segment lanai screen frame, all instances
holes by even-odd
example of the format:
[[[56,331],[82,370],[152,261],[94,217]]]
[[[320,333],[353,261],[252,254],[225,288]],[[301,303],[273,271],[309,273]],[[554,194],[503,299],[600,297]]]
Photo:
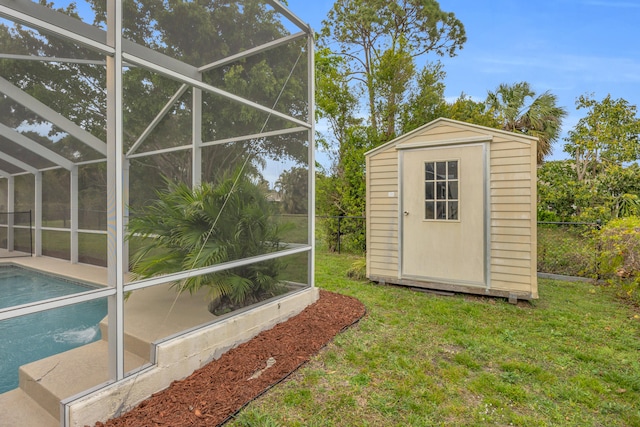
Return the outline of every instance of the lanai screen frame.
[[[314,135],[315,131],[314,108],[314,31],[277,0],[265,0],[273,9],[301,31],[217,61],[199,69],[129,41],[123,37],[123,11],[122,0],[107,0],[107,31],[102,30],[28,0],[1,0],[0,5],[0,17],[57,37],[61,37],[100,53],[106,57],[107,83],[107,139],[105,143],[0,77],[0,92],[41,116],[104,155],[107,165],[107,255],[108,287],[100,289],[0,310],[0,321],[52,309],[106,297],[108,301],[109,379],[117,382],[125,377],[124,362],[124,295],[128,292],[266,260],[302,253],[308,253],[308,285],[314,287],[315,181]],[[147,69],[183,83],[182,91],[191,86],[194,90],[192,165],[193,186],[199,184],[201,178],[199,150],[205,146],[198,138],[201,134],[197,117],[202,93],[213,93],[240,104],[275,116],[297,125],[297,127],[251,135],[240,135],[232,140],[241,140],[304,131],[308,133],[308,236],[307,243],[272,253],[125,284],[125,274],[128,267],[128,256],[125,238],[128,179],[128,159],[133,157],[139,144],[153,128],[153,122],[128,153],[124,151],[122,109],[123,67],[125,63]],[[308,106],[307,120],[303,121],[204,83],[197,78],[200,72],[273,49],[301,38],[306,38]],[[71,263],[78,263],[78,166],[94,162],[75,163],[34,142],[18,132],[0,123],[2,134],[29,151],[53,161],[58,167],[70,171]],[[1,152],[0,158],[23,170],[22,174],[14,174],[0,170],[0,177],[6,178],[8,183],[8,208],[12,205],[14,176],[27,173],[35,176],[35,239],[36,257],[42,254],[42,172],[48,169],[40,169]],[[63,62],[63,58],[43,58],[4,54],[0,51],[0,58]],[[91,61],[66,59],[70,61]]]

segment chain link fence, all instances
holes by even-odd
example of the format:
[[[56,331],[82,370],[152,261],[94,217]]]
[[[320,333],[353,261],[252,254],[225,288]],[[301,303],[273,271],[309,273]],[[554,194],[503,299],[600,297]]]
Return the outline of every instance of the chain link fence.
[[[538,222],[537,249],[537,271],[543,273],[592,278],[600,278],[599,261],[601,249],[599,239],[600,222]],[[364,253],[366,249],[365,234],[366,220],[365,216],[316,216],[317,225],[316,238],[318,246],[331,251],[354,253]]]
[[[366,218],[363,216],[316,216],[316,239],[319,246],[328,250],[340,253],[344,252],[360,254],[364,254],[366,249]]]
[[[601,250],[599,240],[600,223],[576,222],[538,222],[537,233],[537,271],[543,273],[594,278],[599,278],[600,273],[598,262]]]

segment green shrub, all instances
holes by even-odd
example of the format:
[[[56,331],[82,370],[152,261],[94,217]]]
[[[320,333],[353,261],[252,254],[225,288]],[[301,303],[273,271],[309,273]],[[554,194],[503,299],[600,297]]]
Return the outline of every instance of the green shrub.
[[[366,280],[366,258],[363,257],[353,262],[349,268],[346,272],[347,277],[353,280]]]
[[[628,296],[640,302],[638,290],[640,286],[640,217],[634,216],[612,220],[601,230],[601,242],[600,269],[603,275],[609,276],[610,282],[620,285]]]
[[[167,188],[157,193],[158,200],[138,213],[129,221],[128,238],[135,236],[138,246],[131,269],[137,276],[142,278],[189,270],[274,252],[284,247],[281,237],[287,226],[275,220],[273,205],[268,201],[265,191],[240,172],[216,185],[204,183],[193,189],[182,183],[167,182]],[[279,274],[284,265],[276,259],[251,264],[213,273],[186,278],[177,285],[179,292],[188,291],[192,293],[202,288],[207,289],[212,302],[209,309],[216,314],[261,300],[282,292],[284,288],[279,279]]]

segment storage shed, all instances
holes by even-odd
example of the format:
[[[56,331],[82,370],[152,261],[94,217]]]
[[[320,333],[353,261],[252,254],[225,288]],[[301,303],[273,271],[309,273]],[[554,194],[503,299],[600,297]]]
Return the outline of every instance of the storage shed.
[[[439,290],[506,297],[511,299],[538,299],[536,261],[536,138],[448,119],[440,118],[366,153],[367,219],[367,277],[372,281]]]

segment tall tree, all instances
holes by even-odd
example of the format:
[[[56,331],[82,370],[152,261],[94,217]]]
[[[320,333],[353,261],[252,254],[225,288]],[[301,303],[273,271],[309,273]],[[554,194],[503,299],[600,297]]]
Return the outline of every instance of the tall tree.
[[[439,117],[446,116],[447,105],[444,96],[445,86],[443,81],[446,76],[441,62],[427,64],[422,70],[417,78],[412,91],[402,109],[401,120],[401,130],[403,134],[419,127]]]
[[[446,75],[441,62],[427,64],[423,69],[418,78],[413,91],[402,109],[401,124],[402,133],[406,133],[440,117],[444,117],[465,122],[496,128],[500,128],[500,124],[496,118],[492,109],[484,102],[474,100],[463,93],[454,102],[447,102],[444,96],[445,86],[443,81]]]
[[[576,102],[576,109],[587,109],[587,115],[579,120],[577,124],[566,139],[565,149],[575,160],[579,181],[594,177],[605,168],[611,165],[621,165],[626,162],[632,162],[640,159],[640,119],[636,116],[637,107],[622,98],[615,100],[609,94],[602,101],[598,101],[587,95],[581,95]]]
[[[281,198],[281,209],[283,213],[290,214],[303,214],[308,212],[308,186],[309,172],[307,168],[294,167],[289,170],[283,171],[275,183],[275,188],[278,192]]]
[[[504,130],[533,136],[538,138],[538,146],[537,160],[540,165],[545,156],[552,152],[552,145],[560,136],[562,121],[567,114],[566,108],[557,106],[557,96],[547,91],[538,96],[531,88],[528,82],[520,82],[512,85],[502,84],[493,92],[488,92],[486,103],[494,112],[495,116]]]
[[[345,72],[345,60],[342,56],[332,55],[328,48],[319,48],[315,55],[316,73],[316,113],[318,118],[326,120],[329,126],[331,135],[329,140],[323,135],[318,139],[324,144],[326,149],[330,149],[330,145],[342,146],[346,140],[349,128],[360,125],[362,120],[354,115],[354,111],[357,110],[358,100],[358,92],[350,87],[349,78]]]
[[[364,88],[370,125],[374,134],[379,135],[382,141],[390,139],[395,135],[400,103],[405,99],[407,91],[416,74],[414,58],[431,53],[454,56],[466,41],[465,29],[453,13],[442,11],[438,2],[434,0],[337,0],[323,23],[321,42],[336,54],[345,57],[348,72],[354,83]]]

